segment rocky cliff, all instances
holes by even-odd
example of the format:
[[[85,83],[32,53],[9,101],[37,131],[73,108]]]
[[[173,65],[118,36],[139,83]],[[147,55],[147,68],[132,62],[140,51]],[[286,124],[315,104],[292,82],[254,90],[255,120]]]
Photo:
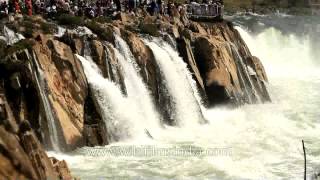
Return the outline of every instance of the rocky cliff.
[[[66,179],[71,178],[65,163],[48,158],[43,148],[61,151],[71,151],[77,147],[86,146],[104,145],[108,144],[108,134],[98,104],[93,96],[91,88],[87,81],[81,63],[76,54],[89,57],[96,63],[104,77],[109,79],[120,87],[123,93],[126,94],[126,87],[124,80],[123,69],[115,56],[114,47],[118,44],[114,36],[120,36],[126,41],[139,67],[141,76],[151,93],[156,106],[164,120],[164,123],[173,124],[168,121],[170,114],[166,104],[171,100],[163,94],[162,82],[158,67],[153,52],[143,41],[141,37],[148,38],[155,36],[160,37],[176,48],[180,55],[187,64],[197,84],[202,96],[206,101],[205,106],[212,106],[226,104],[237,106],[246,103],[261,103],[270,100],[266,87],[267,76],[259,59],[253,56],[237,31],[230,22],[203,23],[190,21],[184,17],[177,17],[173,19],[152,17],[141,12],[136,16],[120,14],[112,21],[100,19],[75,21],[76,17],[60,19],[56,22],[47,22],[40,17],[26,18],[19,18],[2,24],[3,33],[0,39],[0,74],[1,90],[0,94],[1,114],[0,138],[1,154],[0,177],[15,179],[20,178],[28,179],[61,178]],[[8,41],[16,39],[13,43]],[[16,32],[11,32],[8,27]]]

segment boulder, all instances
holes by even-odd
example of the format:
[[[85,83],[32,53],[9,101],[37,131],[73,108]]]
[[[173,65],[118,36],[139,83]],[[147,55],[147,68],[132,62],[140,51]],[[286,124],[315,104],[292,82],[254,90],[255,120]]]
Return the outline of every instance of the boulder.
[[[200,73],[203,80],[206,92],[210,105],[228,102],[235,98],[234,94],[239,94],[241,90],[240,84],[238,78],[237,70],[237,66],[227,46],[222,42],[215,39],[209,39],[206,37],[201,36],[196,38],[194,45],[195,45],[195,50],[194,48],[196,63],[198,64]]]
[[[63,43],[55,40],[50,39],[46,42],[37,43],[33,48],[37,62],[39,60],[40,67],[44,72],[44,73],[48,88],[48,95],[58,126],[58,132],[60,137],[61,147],[66,150],[70,150],[75,148],[84,143],[82,134],[83,128],[83,110],[85,98],[87,95],[87,85],[85,76],[80,62],[75,57],[70,47]]]
[[[198,64],[200,73],[203,80],[210,106],[221,103],[227,103],[236,104],[264,102],[270,100],[265,84],[267,81],[267,77],[262,64],[259,59],[251,55],[250,51],[238,32],[229,22],[222,22],[220,23],[192,23],[191,26],[194,32],[195,32],[193,36],[195,38],[193,43],[196,62]]]

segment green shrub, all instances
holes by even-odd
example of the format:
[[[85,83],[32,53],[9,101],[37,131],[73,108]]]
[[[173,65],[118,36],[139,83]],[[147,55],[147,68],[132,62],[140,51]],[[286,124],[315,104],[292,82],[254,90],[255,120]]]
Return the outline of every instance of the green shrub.
[[[100,23],[112,23],[112,18],[104,16],[100,16],[95,18],[92,20]]]
[[[160,35],[158,25],[153,23],[141,23],[139,27],[140,27],[141,33],[148,34],[154,36],[158,36]]]
[[[98,37],[99,37],[104,40],[106,40],[110,39],[110,34],[102,27],[101,26],[101,25],[94,21],[89,21],[91,22],[88,22],[84,25],[87,27],[94,33],[98,35]]]
[[[41,29],[44,34],[53,34],[57,28],[56,25],[50,23],[42,22],[40,24]]]
[[[81,17],[74,16],[67,14],[61,14],[61,15],[57,17],[57,20],[59,24],[64,25],[71,27],[73,27],[73,28],[78,26],[82,26],[84,23],[84,19]]]
[[[36,28],[35,23],[30,20],[32,19],[26,19],[22,22],[22,26],[26,29],[21,33],[27,38],[31,38],[33,37],[33,33]]]
[[[26,49],[32,49],[33,45],[34,45],[34,41],[28,39],[24,39],[20,41],[7,48],[6,48],[5,52],[6,51],[5,55],[10,55],[18,51]]]

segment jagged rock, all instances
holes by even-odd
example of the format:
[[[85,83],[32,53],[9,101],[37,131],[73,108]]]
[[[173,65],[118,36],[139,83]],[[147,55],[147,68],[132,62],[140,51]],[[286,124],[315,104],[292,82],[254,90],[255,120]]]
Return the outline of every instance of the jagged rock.
[[[9,103],[7,101],[3,94],[0,97],[1,102],[0,106],[2,110],[0,122],[0,179],[6,179],[10,180],[21,179],[30,179],[34,180],[41,179],[67,179],[65,178],[59,178],[58,173],[61,171],[56,171],[53,167],[53,165],[39,142],[33,132],[32,128],[27,120],[23,120],[22,119],[17,131],[14,131],[14,128],[10,122],[16,122],[13,116],[7,114],[12,111],[10,107],[5,105]],[[71,177],[68,179],[73,179],[67,166],[64,166],[64,177]],[[5,93],[3,85],[0,87],[1,93]]]
[[[193,52],[191,47],[190,42],[189,40],[185,38],[181,38],[181,39],[177,41],[178,47],[179,52],[182,57],[183,57],[184,61],[188,64],[189,68],[193,74],[193,75],[196,80],[198,84],[204,92],[205,89],[204,84],[198,68],[198,66],[195,60]]]
[[[195,51],[194,49],[197,64],[199,65],[199,69],[205,85],[206,93],[211,104],[224,102],[236,97],[229,96],[232,95],[238,94],[241,90],[240,84],[238,78],[237,71],[237,67],[232,56],[228,50],[224,43],[220,42],[218,44],[217,40],[211,40],[205,37],[198,37],[195,41]]]
[[[58,175],[59,179],[64,180],[70,180],[74,179],[71,175],[71,173],[66,162],[64,160],[60,161],[53,157],[50,158],[52,165],[53,163],[53,167],[55,171]]]
[[[91,43],[92,48],[92,54],[91,56],[92,58],[99,67],[100,67],[101,71],[102,72],[104,77],[107,77],[107,72],[106,67],[107,69],[106,62],[106,58],[107,54],[105,52],[104,46],[101,42],[97,40],[93,40]]]
[[[154,36],[159,36],[160,34],[158,30],[159,30],[159,28],[158,24],[152,23],[143,23],[140,25],[140,29],[142,33],[148,34]]]
[[[253,58],[248,48],[237,31],[229,23],[223,22],[222,23],[210,24],[204,24],[193,23],[194,29],[196,26],[195,35],[194,50],[196,62],[198,63],[200,73],[204,81],[207,96],[211,105],[228,102],[233,104],[252,103],[258,102],[260,99],[262,102],[270,100],[264,82],[267,79],[262,65],[257,59]],[[259,81],[256,80],[251,74],[249,67],[258,75]]]
[[[22,121],[20,125],[20,128],[19,135],[22,146],[28,157],[31,161],[31,162],[34,168],[35,166],[36,172],[38,179],[56,179],[57,175],[53,168],[52,164],[49,159],[44,150],[41,146],[36,137],[31,130],[31,128],[28,122],[29,121]]]
[[[48,40],[47,42],[37,43],[33,48],[38,61],[44,72],[50,94],[49,99],[52,105],[53,111],[58,121],[58,129],[60,129],[62,146],[67,149],[72,149],[84,143],[82,134],[83,128],[83,109],[85,97],[87,96],[87,85],[84,73],[81,64],[74,56],[70,47],[63,43],[55,40]]]
[[[84,131],[83,133],[85,137],[85,142],[87,146],[106,145],[109,143],[106,136],[105,135],[107,134],[106,127],[102,118],[98,111],[99,109],[98,105],[93,101],[91,92],[89,89],[89,95],[86,100],[85,103],[84,111],[85,115],[84,124]]]
[[[1,142],[0,147],[1,147],[0,160],[1,158],[0,165],[0,178],[3,179],[39,179],[36,170],[31,161],[28,157],[24,150],[19,143],[19,139],[17,137],[14,133],[7,131],[1,124],[0,129],[0,138]]]
[[[191,22],[189,26],[189,29],[193,32],[201,34],[207,34],[206,29],[205,31],[204,27],[202,27],[199,23],[193,22]]]
[[[259,58],[258,58],[254,56],[251,56],[246,59],[246,60],[249,64],[256,72],[260,80],[268,82],[268,78],[266,74],[265,70]]]

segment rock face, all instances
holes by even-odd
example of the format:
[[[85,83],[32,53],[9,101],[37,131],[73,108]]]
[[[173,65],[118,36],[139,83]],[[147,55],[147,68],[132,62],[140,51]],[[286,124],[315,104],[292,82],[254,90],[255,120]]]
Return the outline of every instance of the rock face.
[[[264,85],[267,80],[264,69],[258,58],[252,56],[249,50],[237,31],[233,27],[230,23],[224,22],[211,24],[207,23],[193,23],[191,26],[194,50],[194,56],[204,83],[206,94],[208,98],[209,105],[214,105],[223,103],[238,104],[263,102],[271,100]]]
[[[71,151],[78,147],[104,145],[108,144],[108,131],[100,113],[101,109],[92,94],[90,86],[87,82],[81,62],[74,54],[90,57],[97,65],[103,76],[118,85],[126,96],[123,69],[114,52],[115,42],[114,34],[121,36],[127,43],[135,59],[142,78],[148,88],[163,119],[168,119],[168,108],[169,96],[164,97],[161,75],[153,53],[138,34],[144,33],[162,38],[177,49],[190,70],[207,105],[230,104],[235,106],[247,103],[258,103],[270,100],[265,84],[268,79],[262,64],[257,57],[252,56],[248,48],[238,33],[229,22],[203,23],[189,21],[183,14],[172,19],[165,17],[158,18],[147,16],[143,18],[121,14],[120,19],[113,22],[98,23],[90,20],[83,22],[89,28],[81,27],[87,31],[79,34],[74,30],[69,30],[61,37],[55,37],[39,29],[27,34],[28,38],[12,45],[0,44],[0,52],[7,52],[0,55],[0,148],[0,179],[72,179],[66,163],[53,158],[49,159],[43,148],[53,149],[57,145],[61,151]],[[18,31],[24,35],[26,27],[18,27]],[[14,22],[12,26],[20,24]]]
[[[0,179],[62,179],[72,179],[70,172],[65,164],[64,169],[66,172],[62,171],[63,169],[55,169],[53,165],[42,146],[38,140],[30,124],[31,121],[20,119],[16,119],[12,114],[12,110],[6,98],[7,92],[5,88],[3,82],[0,86],[0,146],[1,150],[0,155]],[[5,81],[4,77],[1,77],[1,82]],[[61,161],[56,163],[62,163]]]
[[[48,40],[44,37],[33,46],[34,53],[40,65],[40,68],[43,69],[44,74],[47,84],[50,103],[55,116],[57,126],[60,127],[61,132],[58,132],[61,136],[60,140],[61,146],[67,149],[73,149],[84,144],[82,132],[83,130],[84,103],[87,95],[87,84],[81,64],[75,57],[70,47],[63,43],[55,40]]]

